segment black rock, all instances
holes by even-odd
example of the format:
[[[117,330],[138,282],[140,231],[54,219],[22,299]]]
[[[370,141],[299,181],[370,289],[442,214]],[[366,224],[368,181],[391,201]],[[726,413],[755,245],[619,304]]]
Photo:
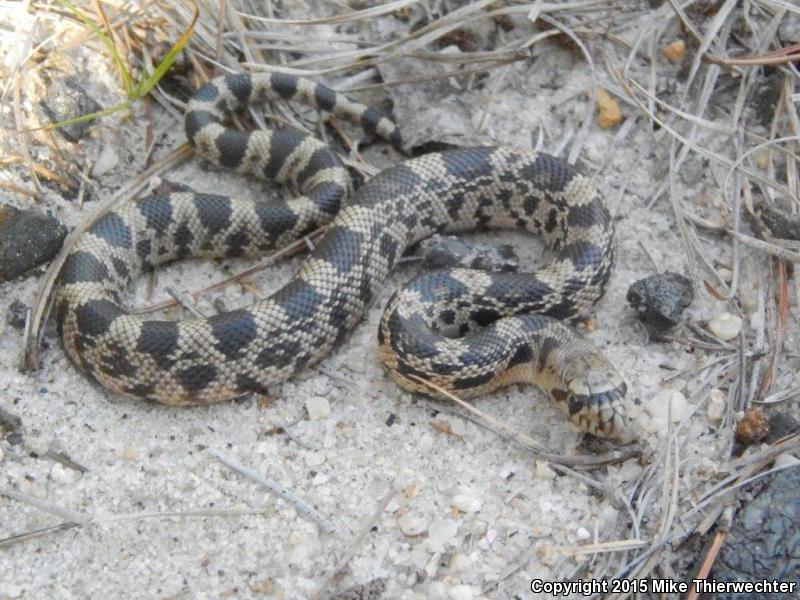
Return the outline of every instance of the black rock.
[[[712,572],[712,577],[719,581],[751,581],[774,580],[795,583],[795,591],[800,589],[800,536],[796,525],[800,522],[800,469],[790,468],[776,473],[755,498],[737,512],[727,537]],[[731,600],[756,597],[751,594],[741,593],[719,593],[716,598]],[[795,597],[791,594],[767,593],[763,592],[757,597],[764,600]]]
[[[14,279],[35,267],[52,259],[60,250],[67,232],[66,227],[53,217],[31,210],[19,210],[9,205],[0,204],[0,282]]]
[[[24,329],[27,318],[28,306],[16,298],[10,303],[6,317],[7,324],[16,329]]]
[[[635,282],[629,288],[626,297],[630,305],[638,311],[641,319],[647,323],[659,329],[665,329],[678,325],[682,313],[693,300],[693,293],[691,281],[683,275],[671,272],[659,273]]]
[[[788,213],[780,209],[765,205],[762,209],[760,215],[764,224],[776,238],[792,240],[800,240],[800,216]]]
[[[792,415],[787,412],[780,411],[770,414],[768,417],[769,432],[764,441],[771,444],[785,436],[800,431],[800,424]]]
[[[769,127],[774,117],[775,111],[778,105],[780,98],[784,80],[784,75],[777,71],[771,71],[767,76],[757,81],[754,86],[751,102],[751,106],[757,120],[765,127]]]
[[[429,269],[454,268],[470,268],[491,271],[515,271],[518,267],[518,259],[512,246],[506,244],[495,247],[485,247],[469,243],[457,237],[440,235],[435,235],[420,243],[418,254],[422,257],[424,268]]]
[[[100,104],[89,96],[74,76],[67,76],[61,79],[53,81],[49,87],[46,99],[40,101],[40,106],[47,119],[53,124],[81,116],[98,112],[103,109]],[[57,133],[72,143],[77,143],[85,134],[93,121],[85,121],[56,128]]]

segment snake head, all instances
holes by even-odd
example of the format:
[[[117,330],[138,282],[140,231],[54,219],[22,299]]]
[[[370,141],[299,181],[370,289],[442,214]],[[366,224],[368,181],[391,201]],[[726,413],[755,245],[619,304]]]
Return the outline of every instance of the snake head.
[[[624,443],[632,441],[633,436],[624,403],[627,387],[621,376],[606,358],[599,354],[585,354],[573,357],[561,372],[563,387],[551,390],[551,394],[568,414],[571,420],[583,430],[595,436],[614,439]]]

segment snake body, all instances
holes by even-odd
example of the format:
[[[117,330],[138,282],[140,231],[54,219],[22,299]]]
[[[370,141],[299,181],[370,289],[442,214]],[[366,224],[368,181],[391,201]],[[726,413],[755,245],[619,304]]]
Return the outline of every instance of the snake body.
[[[269,177],[300,191],[299,198],[268,203],[190,191],[148,196],[106,214],[78,237],[62,268],[56,302],[56,319],[68,357],[89,377],[113,392],[173,405],[203,405],[265,390],[324,358],[358,322],[388,274],[409,246],[435,233],[491,228],[517,228],[541,234],[555,255],[552,261],[533,273],[492,273],[461,269],[438,271],[421,276],[391,298],[379,328],[379,356],[389,374],[404,388],[432,393],[419,379],[424,379],[466,398],[515,382],[533,382],[550,394],[582,429],[599,436],[621,437],[628,427],[624,406],[625,383],[611,364],[591,343],[564,322],[584,318],[604,292],[614,261],[613,222],[597,189],[573,168],[546,154],[500,147],[474,147],[424,155],[380,172],[351,195],[350,178],[333,151],[316,138],[294,131],[237,131],[222,124],[230,113],[260,99],[297,100],[350,121],[399,147],[402,142],[396,125],[378,112],[312,81],[278,73],[255,75],[241,73],[219,77],[199,89],[189,103],[184,121],[188,140],[204,158],[237,171]],[[139,273],[162,263],[191,256],[209,257],[255,255],[290,242],[328,222],[330,228],[285,287],[249,307],[208,317],[173,321],[143,319],[122,306],[122,293]]]

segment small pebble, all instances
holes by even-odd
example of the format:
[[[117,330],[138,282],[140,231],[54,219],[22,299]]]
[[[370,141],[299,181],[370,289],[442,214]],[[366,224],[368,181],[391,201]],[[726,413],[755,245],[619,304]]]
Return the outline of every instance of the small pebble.
[[[445,584],[439,581],[431,582],[428,588],[426,596],[431,600],[447,600],[447,588]]]
[[[591,533],[585,528],[583,527],[579,527],[576,532],[576,535],[578,539],[583,540],[589,539],[591,537]]]
[[[556,474],[546,461],[536,460],[534,470],[535,477],[538,479],[547,480],[551,480],[555,478]]]
[[[78,473],[71,469],[65,467],[59,463],[55,463],[50,470],[50,477],[55,481],[64,484],[69,484],[74,482],[78,478]]]
[[[597,122],[599,127],[603,129],[607,129],[622,122],[622,114],[618,103],[608,92],[602,89],[598,89],[596,93],[596,99],[598,110]]]
[[[535,550],[537,556],[544,565],[549,567],[555,565],[556,563],[561,557],[560,553],[555,548],[552,543],[546,540],[542,540],[537,546]]]
[[[119,157],[112,144],[106,144],[103,148],[99,156],[92,167],[92,175],[96,177],[104,175],[114,169],[119,163]]]
[[[137,459],[137,453],[135,449],[131,447],[126,447],[121,454],[121,459],[128,461],[133,461]]]
[[[27,318],[28,306],[16,298],[10,304],[7,312],[6,319],[7,324],[16,329],[20,330],[24,329]]]
[[[724,341],[729,341],[738,336],[742,328],[742,318],[727,312],[714,316],[708,324],[708,330],[718,338]]]
[[[640,475],[642,471],[642,468],[638,460],[633,459],[624,462],[619,468],[617,475],[623,481],[631,482],[637,479]]]
[[[462,553],[455,553],[451,558],[449,566],[451,570],[455,571],[464,572],[468,571],[472,567],[472,562],[470,558]]]
[[[759,407],[754,407],[748,409],[742,418],[738,423],[735,432],[735,437],[736,441],[746,446],[760,442],[766,437],[770,430],[768,420]]]
[[[45,455],[50,449],[50,442],[48,438],[43,435],[35,435],[27,435],[25,439],[26,443],[26,447],[30,452],[34,453],[40,457]]]
[[[685,43],[682,39],[678,39],[667,45],[663,51],[666,58],[673,63],[679,63],[684,57],[686,49]]]
[[[407,536],[412,537],[422,535],[428,528],[426,520],[422,517],[414,513],[407,513],[398,520],[398,524],[402,533]]]
[[[458,525],[456,521],[447,518],[432,523],[428,528],[428,536],[426,540],[427,547],[433,552],[442,552],[453,542],[458,530]]]
[[[48,86],[47,98],[40,102],[41,109],[50,123],[56,123],[77,117],[102,111],[102,106],[87,94],[75,76],[67,76],[62,79],[52,81]],[[72,143],[78,142],[85,134],[94,121],[90,120],[60,127],[54,131]]]
[[[727,402],[725,393],[721,390],[714,387],[710,392],[707,409],[707,415],[710,420],[714,422],[720,422],[724,415]]]
[[[464,513],[477,513],[482,507],[483,502],[482,499],[473,494],[463,493],[453,497],[451,505]]]
[[[311,396],[306,403],[306,407],[310,420],[320,420],[328,418],[331,413],[330,404],[326,398],[317,396]]]
[[[791,465],[796,465],[800,463],[800,459],[789,453],[784,452],[777,456],[774,461],[774,467],[787,467]]]
[[[665,430],[669,417],[673,423],[681,422],[688,415],[689,409],[688,403],[684,395],[677,390],[669,389],[665,389],[660,391],[644,405],[644,409],[651,417],[655,425],[657,430]]]
[[[473,600],[474,594],[470,586],[461,584],[451,587],[448,592],[449,596],[452,600]]]

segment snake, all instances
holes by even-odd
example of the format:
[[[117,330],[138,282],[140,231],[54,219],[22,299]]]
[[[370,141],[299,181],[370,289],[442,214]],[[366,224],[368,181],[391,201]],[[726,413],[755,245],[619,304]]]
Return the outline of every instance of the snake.
[[[384,114],[312,80],[281,72],[239,73],[220,75],[199,88],[186,104],[184,132],[195,153],[213,165],[272,180],[295,193],[290,198],[265,200],[225,196],[184,188],[142,197],[107,212],[78,235],[61,268],[55,299],[56,325],[68,357],[88,378],[114,393],[170,405],[203,405],[268,392],[268,386],[285,381],[329,355],[360,320],[387,277],[407,250],[432,234],[492,229],[519,229],[541,235],[553,258],[531,272],[493,272],[455,268],[424,273],[391,296],[379,325],[377,354],[387,374],[403,388],[436,397],[453,394],[465,399],[516,383],[531,383],[545,391],[580,429],[597,437],[622,439],[630,429],[625,407],[626,384],[616,368],[574,324],[585,320],[606,289],[615,259],[614,222],[598,188],[574,167],[543,152],[499,146],[453,148],[409,158],[377,173],[357,188],[335,150],[312,134],[288,128],[240,130],[229,125],[232,115],[258,101],[295,101],[353,125],[401,150],[404,142],[396,123]],[[125,304],[125,292],[137,277],[161,264],[186,258],[255,256],[302,238],[324,225],[325,233],[286,285],[246,308],[176,320],[153,319],[136,313]]]

